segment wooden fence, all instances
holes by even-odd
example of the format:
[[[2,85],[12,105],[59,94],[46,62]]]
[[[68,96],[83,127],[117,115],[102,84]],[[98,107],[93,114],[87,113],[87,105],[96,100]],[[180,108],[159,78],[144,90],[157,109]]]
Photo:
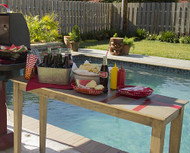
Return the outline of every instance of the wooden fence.
[[[61,34],[71,32],[72,28],[74,25],[78,25],[80,28],[81,33],[83,33],[93,31],[98,31],[111,28],[111,12],[112,4],[106,3],[94,3],[90,2],[72,1],[50,0],[9,0],[9,5],[10,9],[14,12],[21,12],[25,15],[38,15],[41,17],[46,14],[54,12],[57,16],[57,21],[59,21],[60,25],[60,30]],[[7,0],[0,0],[0,3],[4,2],[5,4]]]
[[[10,8],[13,12],[21,12],[25,15],[38,15],[41,17],[46,14],[54,12],[57,16],[57,20],[59,21],[60,25],[60,30],[61,34],[70,32],[74,25],[79,25],[81,33],[93,31],[97,31],[101,30],[114,28],[115,29],[120,29],[121,15],[121,3],[99,3],[76,1],[48,0],[9,0],[9,4]],[[185,3],[128,3],[128,20],[127,31],[130,33],[134,33],[137,28],[142,28],[147,30],[151,33],[158,33],[166,30],[173,31],[180,35],[185,34],[190,34],[190,3],[189,2]],[[6,0],[0,0],[0,3],[6,3]]]
[[[161,31],[167,31],[165,30],[173,31],[178,34],[181,35],[186,34],[190,34],[190,3],[129,3],[128,6],[128,29],[126,30],[133,32],[138,28],[142,28],[147,30],[151,33],[157,33],[157,34]]]

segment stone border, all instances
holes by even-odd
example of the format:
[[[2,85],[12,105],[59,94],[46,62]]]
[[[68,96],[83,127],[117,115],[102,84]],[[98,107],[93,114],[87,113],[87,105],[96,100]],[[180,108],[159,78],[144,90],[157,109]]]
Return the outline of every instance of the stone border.
[[[150,70],[160,72],[168,72],[173,74],[186,75],[190,75],[190,71],[188,70],[186,70],[174,68],[162,66],[153,65],[141,63],[137,63],[128,61],[124,61],[115,59],[108,59],[108,63],[113,67],[115,62],[120,65],[123,64],[123,66],[129,67],[133,67],[146,70]],[[87,56],[83,54],[81,54],[73,56],[74,60],[80,61],[84,61],[81,64],[86,60],[87,60],[97,63],[102,63],[102,57],[99,57]]]

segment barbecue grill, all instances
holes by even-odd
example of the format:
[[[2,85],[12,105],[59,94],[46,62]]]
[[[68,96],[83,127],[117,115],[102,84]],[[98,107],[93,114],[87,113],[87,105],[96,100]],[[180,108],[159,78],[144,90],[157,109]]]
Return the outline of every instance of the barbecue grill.
[[[13,44],[16,46],[24,45],[25,46],[29,49],[30,49],[30,42],[29,31],[25,20],[22,14],[20,13],[12,13],[9,12],[5,13],[0,13],[0,45],[10,46]],[[6,84],[7,80],[16,77],[20,75],[20,69],[24,68],[25,65],[24,60],[17,63],[11,64],[0,64],[0,150],[6,149],[7,148],[13,145],[13,133],[7,130],[7,122],[6,101]],[[4,6],[8,10],[9,10],[7,5],[1,4],[0,5],[0,6]]]

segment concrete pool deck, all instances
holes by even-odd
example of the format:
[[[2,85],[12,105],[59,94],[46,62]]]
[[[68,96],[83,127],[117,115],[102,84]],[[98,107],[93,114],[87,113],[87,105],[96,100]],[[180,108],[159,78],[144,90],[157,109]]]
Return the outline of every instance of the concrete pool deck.
[[[87,138],[60,128],[54,126],[49,124],[47,124],[47,128],[46,149],[46,153],[128,153],[109,146],[89,139]],[[22,153],[39,153],[39,120],[30,117],[25,115],[23,115],[22,136]],[[13,132],[13,111],[9,109],[7,110],[8,124],[8,129]],[[2,151],[0,151],[0,153],[13,153],[13,147]]]
[[[123,56],[115,56],[108,53],[108,59],[118,60],[135,63],[142,64],[157,66],[178,69],[190,71],[190,60],[185,60],[175,59],[167,58],[152,56],[143,55],[131,54]],[[107,52],[103,50],[91,49],[84,49],[80,48],[78,52],[72,52],[73,56],[76,55],[83,55],[93,57],[102,58],[106,53]]]

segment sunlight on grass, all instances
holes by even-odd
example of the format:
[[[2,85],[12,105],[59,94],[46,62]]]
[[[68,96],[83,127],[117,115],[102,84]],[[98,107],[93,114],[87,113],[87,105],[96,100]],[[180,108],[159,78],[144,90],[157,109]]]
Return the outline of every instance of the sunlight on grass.
[[[182,59],[190,60],[190,44],[170,43],[163,42],[157,41],[141,40],[143,41],[136,41],[135,44],[135,48],[130,50],[130,53],[133,54],[137,54],[153,56],[165,57],[169,58]],[[83,48],[95,49],[104,50],[108,50],[109,40],[104,40],[102,41],[86,41],[82,43],[81,43],[80,47]]]

